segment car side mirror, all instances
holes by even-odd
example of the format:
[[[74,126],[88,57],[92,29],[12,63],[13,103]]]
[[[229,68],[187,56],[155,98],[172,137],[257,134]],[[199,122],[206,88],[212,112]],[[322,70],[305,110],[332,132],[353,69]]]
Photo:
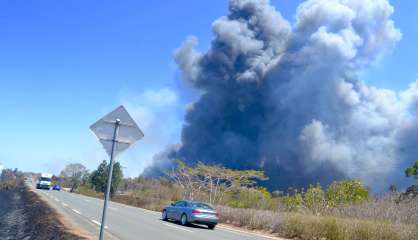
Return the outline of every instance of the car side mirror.
[[[174,206],[174,203],[169,204],[172,206]]]

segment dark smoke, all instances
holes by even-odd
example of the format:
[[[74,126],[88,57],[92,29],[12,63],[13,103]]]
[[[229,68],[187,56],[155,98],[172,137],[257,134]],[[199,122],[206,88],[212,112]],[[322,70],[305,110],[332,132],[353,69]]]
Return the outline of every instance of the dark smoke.
[[[290,186],[299,187],[318,182],[326,185],[335,180],[349,178],[362,178],[367,184],[380,188],[393,183],[404,184],[403,167],[418,157],[417,142],[418,125],[416,118],[418,102],[418,83],[412,83],[406,91],[398,93],[391,90],[371,87],[358,79],[358,73],[378,59],[401,39],[401,34],[390,18],[394,10],[387,0],[336,0],[332,1],[308,0],[298,7],[293,26],[266,0],[230,0],[229,15],[213,22],[214,39],[207,53],[196,52],[197,38],[189,37],[175,53],[175,59],[181,70],[183,78],[193,87],[203,92],[199,99],[191,104],[186,116],[180,145],[164,151],[154,159],[154,165],[145,170],[144,175],[154,175],[172,164],[173,159],[180,158],[191,164],[201,161],[205,163],[220,163],[233,169],[263,169],[270,178],[267,185],[270,189],[285,189]]]

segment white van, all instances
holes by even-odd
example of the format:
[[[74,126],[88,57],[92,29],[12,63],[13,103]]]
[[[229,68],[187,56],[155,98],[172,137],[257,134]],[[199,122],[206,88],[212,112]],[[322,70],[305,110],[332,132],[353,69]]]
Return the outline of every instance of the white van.
[[[37,182],[36,188],[39,189],[45,189],[50,190],[51,186],[51,182],[52,174],[44,173],[42,173]]]

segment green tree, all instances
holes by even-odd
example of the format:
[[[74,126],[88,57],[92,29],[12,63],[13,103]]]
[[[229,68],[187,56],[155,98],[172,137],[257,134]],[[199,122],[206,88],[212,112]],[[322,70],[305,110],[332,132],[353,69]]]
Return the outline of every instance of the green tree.
[[[107,187],[107,183],[109,168],[109,166],[105,160],[103,160],[103,162],[99,165],[97,169],[91,173],[90,180],[90,182],[93,188],[98,192],[105,192]],[[119,162],[115,162],[117,163],[114,163],[112,177],[112,182],[110,190],[111,195],[113,196],[116,191],[118,187],[121,183],[123,179],[123,175],[121,166]]]
[[[408,167],[405,171],[406,178],[407,177],[413,177],[417,179],[418,179],[418,159],[416,162],[415,160],[415,164],[411,167]]]
[[[122,182],[123,178],[122,166],[121,166],[119,162],[115,162],[114,167],[113,165],[112,182],[110,192],[112,196],[116,191]],[[107,175],[106,178],[107,180]]]
[[[107,164],[105,160],[104,159],[100,165],[99,165],[97,169],[92,172],[90,178],[90,182],[94,190],[98,192],[104,192],[105,190],[106,182],[107,176],[106,178],[107,172]]]

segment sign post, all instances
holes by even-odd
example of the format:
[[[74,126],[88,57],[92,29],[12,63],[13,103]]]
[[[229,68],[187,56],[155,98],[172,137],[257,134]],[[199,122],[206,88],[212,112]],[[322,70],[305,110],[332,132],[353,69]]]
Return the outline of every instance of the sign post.
[[[135,122],[123,106],[120,106],[92,125],[90,128],[97,137],[110,157],[110,164],[109,162],[107,185],[105,196],[101,222],[99,240],[103,240],[104,236],[104,230],[106,222],[106,216],[108,201],[109,201],[112,178],[114,159],[117,154],[125,150],[144,136],[144,135]]]
[[[102,214],[102,218],[101,222],[99,239],[102,240],[104,236],[104,228],[106,220],[107,205],[108,203],[110,192],[112,178],[113,172],[113,159],[115,147],[119,129],[120,119],[116,119],[115,123],[113,139],[112,140],[112,148],[110,157],[110,161],[108,171],[107,189],[105,194],[104,205]]]

